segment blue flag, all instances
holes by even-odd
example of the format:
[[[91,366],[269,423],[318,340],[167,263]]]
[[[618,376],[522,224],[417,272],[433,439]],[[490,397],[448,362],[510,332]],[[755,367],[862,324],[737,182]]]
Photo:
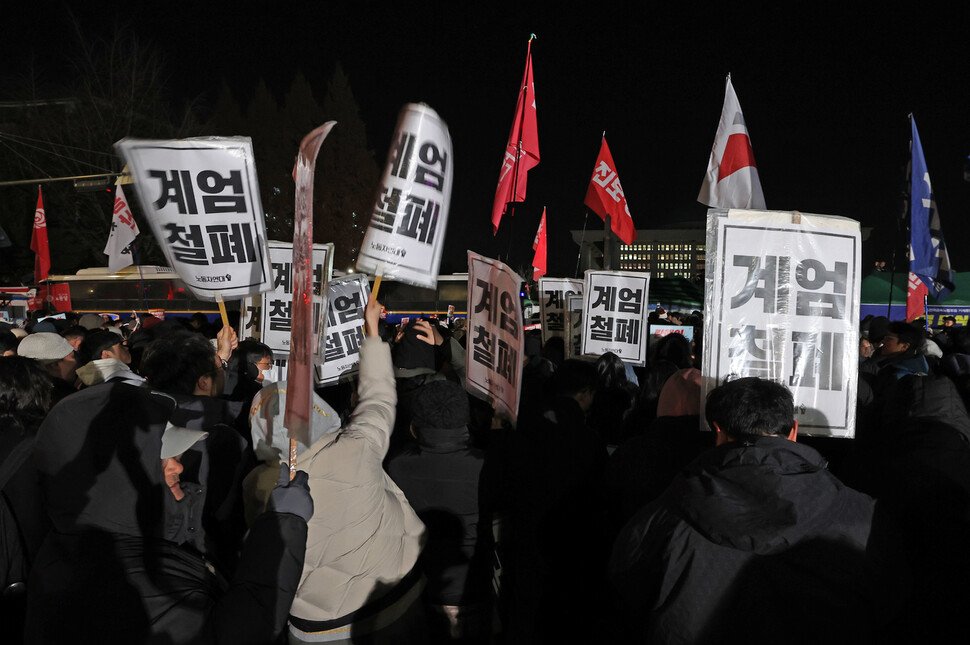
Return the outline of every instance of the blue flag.
[[[910,272],[916,275],[939,302],[945,299],[954,289],[953,274],[943,237],[940,221],[920,140],[914,118],[911,115],[912,133],[912,161],[910,203],[911,216],[910,227],[911,236],[910,245]]]

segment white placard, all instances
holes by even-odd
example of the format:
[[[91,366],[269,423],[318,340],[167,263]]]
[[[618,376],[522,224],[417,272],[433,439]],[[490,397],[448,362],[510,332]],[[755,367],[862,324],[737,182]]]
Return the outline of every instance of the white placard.
[[[292,266],[292,242],[269,241],[268,245],[273,278],[273,290],[262,294],[259,300],[248,298],[243,303],[242,326],[246,337],[254,336],[257,329],[260,340],[283,358],[288,357],[290,349],[291,315],[293,275]],[[322,322],[320,318],[323,302],[322,288],[330,279],[332,274],[333,244],[313,244],[312,254],[313,268],[313,330],[320,330]]]
[[[522,310],[518,294],[522,279],[505,264],[468,251],[469,278],[467,307],[468,317],[466,353],[466,387],[468,391],[491,404],[500,415],[514,423],[517,417],[521,384],[524,337]]]
[[[710,209],[708,216],[706,315],[703,369],[704,396],[717,385],[737,378],[755,376],[781,383],[793,392],[800,433],[842,437],[854,436],[856,391],[858,374],[858,342],[861,254],[860,223],[845,218],[797,213]]]
[[[585,274],[583,328],[581,347],[583,355],[598,356],[611,351],[625,362],[637,365],[644,365],[647,357],[647,306],[650,273],[587,270]]]
[[[448,218],[453,174],[453,155],[450,135],[447,127],[434,110],[424,104],[408,104],[402,109],[378,191],[376,201],[357,261],[357,270],[397,281],[433,289],[436,285]]]
[[[114,145],[129,166],[143,211],[170,265],[197,298],[208,301],[239,298],[272,289],[264,220],[251,141],[248,137],[213,137],[176,140],[151,140],[123,139]]]
[[[364,311],[370,295],[370,287],[366,274],[352,274],[331,280],[327,285],[325,301],[327,315],[325,319],[324,335],[325,339],[322,364],[317,364],[317,374],[319,381],[323,384],[335,383],[343,375],[354,373],[358,370],[360,361],[360,346],[363,340]]]
[[[581,355],[581,351],[583,324],[583,295],[581,293],[566,295],[566,324],[567,334],[565,340],[566,358],[577,358]]]
[[[552,337],[566,338],[566,299],[568,295],[583,294],[583,280],[574,279],[541,277],[538,281],[539,297],[542,328],[542,340],[544,344]]]

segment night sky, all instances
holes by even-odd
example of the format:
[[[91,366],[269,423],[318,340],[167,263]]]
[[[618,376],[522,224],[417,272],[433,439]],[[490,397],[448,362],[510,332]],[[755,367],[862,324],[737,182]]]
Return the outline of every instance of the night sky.
[[[550,275],[572,275],[577,251],[567,231],[584,227],[583,199],[604,129],[638,229],[704,220],[706,207],[696,202],[721,110],[725,75],[730,72],[747,122],[768,208],[848,216],[876,229],[865,251],[866,261],[888,256],[900,203],[909,138],[908,113],[916,116],[952,262],[957,270],[970,270],[970,185],[962,177],[970,147],[970,23],[960,10],[914,12],[892,9],[821,14],[805,4],[776,3],[772,9],[744,10],[722,3],[717,13],[645,7],[627,9],[613,3],[554,3],[554,9],[527,8],[527,3],[407,3],[407,9],[390,9],[383,3],[276,2],[270,3],[86,3],[73,9],[86,33],[105,33],[122,23],[164,51],[173,95],[214,103],[222,78],[239,92],[251,91],[262,76],[280,100],[298,70],[306,74],[321,101],[335,64],[342,64],[359,104],[376,161],[384,162],[397,114],[406,102],[426,102],[448,123],[453,140],[456,172],[443,270],[464,270],[466,247],[493,257],[511,252],[511,265],[527,267],[542,206],[548,206]],[[523,71],[529,33],[536,33],[533,49],[541,162],[529,175],[526,207],[493,238],[488,218]],[[58,4],[36,3],[5,19],[0,46],[8,73],[32,60],[53,79],[62,72],[73,29]],[[602,220],[590,213],[589,228],[602,228]]]

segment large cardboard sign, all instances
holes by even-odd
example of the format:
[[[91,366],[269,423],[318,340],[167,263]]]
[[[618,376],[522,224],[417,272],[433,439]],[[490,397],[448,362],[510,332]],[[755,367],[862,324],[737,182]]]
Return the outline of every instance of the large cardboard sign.
[[[273,289],[261,295],[259,299],[248,299],[244,300],[242,325],[246,336],[259,335],[261,341],[272,349],[275,354],[288,355],[290,347],[291,310],[293,290],[292,242],[270,241],[268,245],[273,278]],[[314,244],[312,253],[314,305],[313,318],[313,329],[320,330],[322,325],[321,315],[323,303],[322,287],[329,281],[332,274],[333,244]]]
[[[408,104],[402,109],[379,187],[376,202],[357,262],[357,270],[410,284],[435,289],[448,219],[454,163],[450,136],[447,126],[434,110],[424,104]]]
[[[473,394],[489,402],[500,415],[514,423],[517,417],[520,393],[524,344],[523,317],[518,295],[522,279],[505,264],[468,251],[469,275],[467,309],[468,313],[466,367],[466,388]]]
[[[540,308],[542,327],[542,340],[544,344],[552,337],[566,338],[566,300],[569,295],[581,295],[583,291],[583,281],[574,279],[541,277],[538,282]]]
[[[337,382],[341,376],[348,375],[358,370],[360,361],[360,347],[363,341],[364,311],[370,295],[370,286],[366,275],[352,274],[331,280],[327,285],[325,301],[326,313],[325,321],[323,363],[317,365],[317,375],[322,384],[329,384]]]
[[[800,433],[845,437],[854,436],[857,378],[861,251],[860,224],[840,217],[796,213],[710,209],[708,216],[706,315],[703,372],[704,394],[723,382],[744,377],[759,377],[782,383],[793,392]]]
[[[581,347],[583,355],[601,355],[611,351],[625,362],[637,365],[645,365],[647,357],[647,309],[650,274],[629,272],[588,270],[585,274],[584,287],[584,299],[583,330]]]
[[[583,297],[581,293],[566,295],[566,358],[578,358],[581,354],[582,337],[583,327]]]
[[[213,137],[176,140],[149,140],[123,139],[114,145],[130,168],[142,208],[169,264],[197,298],[209,301],[242,297],[271,289],[272,281],[265,235],[264,212],[260,200],[251,140],[247,137]]]

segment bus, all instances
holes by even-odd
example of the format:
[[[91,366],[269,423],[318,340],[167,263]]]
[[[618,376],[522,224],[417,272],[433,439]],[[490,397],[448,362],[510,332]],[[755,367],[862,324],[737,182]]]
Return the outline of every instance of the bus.
[[[58,309],[86,313],[117,315],[127,317],[134,311],[141,315],[161,311],[166,316],[190,316],[197,312],[203,312],[213,321],[219,317],[217,303],[197,299],[171,268],[159,266],[128,266],[113,274],[105,267],[83,269],[72,275],[51,275],[42,284],[41,289],[45,286],[56,303],[64,303]],[[239,309],[238,301],[226,301],[227,309]],[[68,292],[66,300],[64,293],[65,288]]]

